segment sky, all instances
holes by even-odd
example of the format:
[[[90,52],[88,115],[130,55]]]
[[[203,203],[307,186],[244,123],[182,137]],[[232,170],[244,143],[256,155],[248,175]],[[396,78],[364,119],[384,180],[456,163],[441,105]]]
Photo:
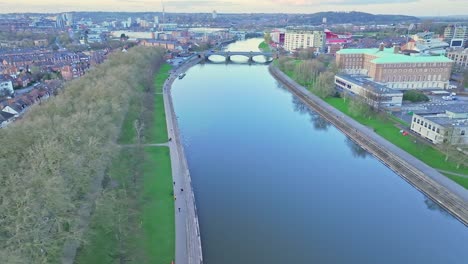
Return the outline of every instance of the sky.
[[[166,12],[211,12],[215,10],[219,13],[314,13],[324,11],[358,11],[376,14],[399,14],[419,16],[435,16],[468,15],[468,0],[328,0],[210,0],[93,0],[0,0],[0,13],[27,12],[43,12],[52,13],[72,11],[126,11],[130,12],[147,11],[153,11],[157,12],[162,10],[162,2],[164,3]]]

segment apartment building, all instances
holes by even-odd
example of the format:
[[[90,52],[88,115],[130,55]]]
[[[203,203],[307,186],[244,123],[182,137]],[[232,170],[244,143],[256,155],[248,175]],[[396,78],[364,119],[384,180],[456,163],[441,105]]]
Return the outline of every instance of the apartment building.
[[[468,26],[456,25],[450,25],[444,29],[444,38],[450,45],[450,47],[464,47],[465,44],[468,39]]]
[[[340,69],[344,70],[347,74],[354,74],[367,75],[374,81],[394,89],[412,89],[435,88],[449,89],[449,82],[453,61],[445,56],[426,56],[422,55],[412,56],[401,54],[398,47],[390,48],[384,48],[382,43],[379,48],[363,49],[342,49],[336,53],[336,62]]]
[[[316,48],[320,52],[324,51],[326,40],[326,34],[322,31],[310,31],[302,30],[304,31],[292,30],[287,30],[285,34],[285,41],[284,48],[288,51],[293,51],[297,49]]]

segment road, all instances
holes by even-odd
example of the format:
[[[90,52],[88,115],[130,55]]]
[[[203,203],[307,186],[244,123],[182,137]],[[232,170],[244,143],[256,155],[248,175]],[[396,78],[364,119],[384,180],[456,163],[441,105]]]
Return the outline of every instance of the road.
[[[175,264],[203,264],[201,242],[197,212],[194,195],[191,183],[190,173],[188,167],[181,140],[171,95],[171,85],[180,73],[184,72],[200,60],[194,59],[188,61],[183,65],[173,71],[163,86],[164,107],[165,107],[168,135],[172,140],[168,142],[170,153],[175,199],[175,221],[176,237],[175,241],[176,245]]]

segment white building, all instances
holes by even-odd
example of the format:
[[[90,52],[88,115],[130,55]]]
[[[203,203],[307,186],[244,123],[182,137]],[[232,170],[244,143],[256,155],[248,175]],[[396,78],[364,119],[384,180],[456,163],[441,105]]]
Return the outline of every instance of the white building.
[[[326,40],[325,33],[322,31],[310,31],[304,30],[300,31],[296,30],[287,30],[285,34],[285,41],[284,48],[288,51],[293,51],[297,49],[313,48],[317,48],[321,52],[323,51],[325,46]]]
[[[11,79],[4,76],[5,75],[0,75],[0,92],[3,92],[3,90],[7,90],[9,93],[13,93],[14,92],[13,85]]]
[[[375,108],[379,109],[383,108],[391,110],[397,110],[401,109],[403,97],[403,93],[400,91],[391,89],[385,86],[380,84],[373,81],[368,77],[363,75],[359,75],[337,74],[335,77],[335,85],[338,91],[345,93],[352,96],[359,96],[365,99],[367,103]]]
[[[454,110],[446,110],[445,113],[435,114],[414,114],[412,119],[411,130],[435,144],[440,144],[444,142],[449,142],[454,145],[464,145],[468,144],[468,113],[467,109],[460,109]]]

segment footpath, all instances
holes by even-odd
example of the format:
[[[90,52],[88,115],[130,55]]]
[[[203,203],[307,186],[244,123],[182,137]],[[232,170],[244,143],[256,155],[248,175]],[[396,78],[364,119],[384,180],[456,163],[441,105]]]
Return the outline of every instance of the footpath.
[[[468,191],[439,172],[386,140],[367,127],[359,123],[328,104],[318,97],[313,94],[290,78],[274,66],[270,65],[269,69],[272,75],[305,103],[330,122],[350,138],[381,161],[388,167],[397,173],[410,184],[433,200],[437,204],[445,209],[464,224],[468,227]]]
[[[180,132],[178,126],[177,117],[174,110],[171,93],[171,86],[180,73],[183,73],[191,67],[199,63],[201,59],[197,58],[192,58],[177,68],[171,71],[171,74],[164,84],[163,89],[164,107],[165,107],[168,136],[172,139],[168,143],[170,153],[173,181],[174,181],[175,213],[175,229],[176,233],[175,246],[175,264],[202,264],[203,262],[201,242],[198,217],[194,194],[191,182],[191,178],[188,166],[180,136]]]

